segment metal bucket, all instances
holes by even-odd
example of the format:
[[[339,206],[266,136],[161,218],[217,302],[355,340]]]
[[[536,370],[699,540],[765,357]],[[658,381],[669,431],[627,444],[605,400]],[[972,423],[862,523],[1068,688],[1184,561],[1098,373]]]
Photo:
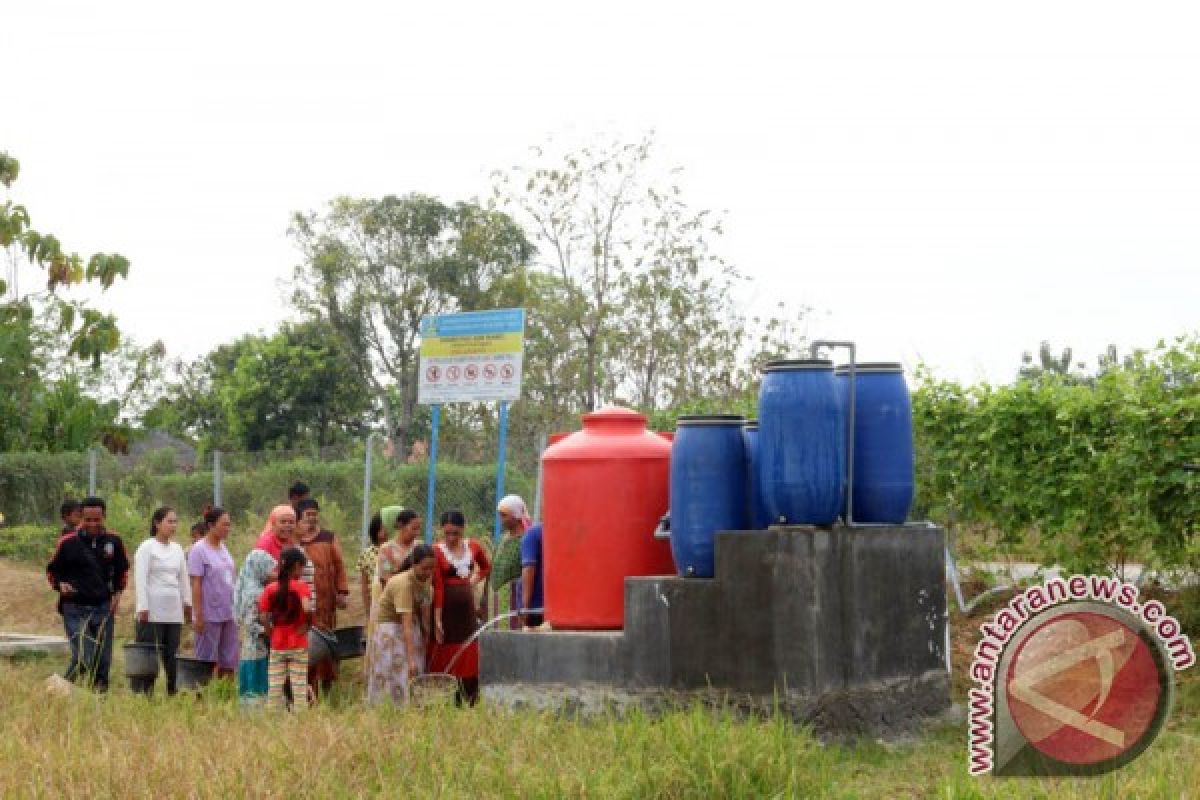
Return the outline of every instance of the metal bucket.
[[[336,646],[336,658],[340,660],[364,656],[366,648],[365,634],[363,626],[348,626],[335,630]]]
[[[131,678],[153,678],[157,676],[158,670],[158,649],[155,644],[147,643],[130,642],[123,645],[125,674]]]
[[[181,690],[193,690],[202,688],[210,682],[213,676],[216,665],[215,661],[195,659],[191,657],[179,656],[177,660],[177,687]]]
[[[315,627],[309,627],[308,638],[309,663],[313,664],[328,660],[337,658],[338,640],[335,634]]]

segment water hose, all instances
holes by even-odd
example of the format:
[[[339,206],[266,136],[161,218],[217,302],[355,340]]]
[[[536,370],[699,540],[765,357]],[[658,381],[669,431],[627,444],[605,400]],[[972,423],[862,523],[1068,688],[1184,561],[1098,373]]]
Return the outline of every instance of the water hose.
[[[410,689],[416,687],[423,682],[443,684],[448,681],[452,681],[457,688],[459,679],[450,672],[471,645],[475,643],[484,632],[500,621],[525,614],[539,614],[544,613],[544,608],[536,608],[504,612],[488,620],[475,631],[465,642],[461,643],[459,650],[440,672],[427,672],[409,678]]]

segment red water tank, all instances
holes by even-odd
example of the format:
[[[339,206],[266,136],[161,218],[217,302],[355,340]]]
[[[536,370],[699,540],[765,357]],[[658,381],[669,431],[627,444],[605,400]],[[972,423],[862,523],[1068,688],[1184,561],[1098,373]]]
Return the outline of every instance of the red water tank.
[[[652,535],[669,502],[670,442],[647,430],[645,416],[623,408],[606,408],[583,416],[583,429],[548,447],[543,456],[543,505],[546,618],[555,629],[621,629],[624,622],[624,578],[628,576],[671,575],[675,572],[668,540],[656,540]]]

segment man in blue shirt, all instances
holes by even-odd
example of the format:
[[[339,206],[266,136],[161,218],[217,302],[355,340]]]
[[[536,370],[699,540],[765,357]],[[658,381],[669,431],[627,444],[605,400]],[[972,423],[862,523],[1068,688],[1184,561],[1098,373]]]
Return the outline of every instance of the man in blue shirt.
[[[527,529],[521,539],[520,548],[522,568],[521,575],[521,609],[542,609],[544,605],[543,582],[543,554],[542,543],[543,529],[540,523]],[[522,613],[522,621],[525,628],[536,628],[542,625],[544,620],[543,613]]]

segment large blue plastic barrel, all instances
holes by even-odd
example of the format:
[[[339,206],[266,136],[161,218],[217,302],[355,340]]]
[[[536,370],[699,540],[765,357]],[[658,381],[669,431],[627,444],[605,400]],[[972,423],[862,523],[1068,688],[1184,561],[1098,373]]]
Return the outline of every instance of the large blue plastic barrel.
[[[760,390],[759,413],[759,476],[763,502],[771,523],[829,525],[840,515],[844,486],[846,433],[844,411],[835,383],[832,361],[820,359],[769,362],[765,368]]]
[[[759,478],[758,466],[759,426],[757,420],[748,420],[743,427],[743,435],[746,455],[748,522],[751,528],[757,530],[765,529],[770,524],[770,520],[767,516],[762,500]]]
[[[681,577],[711,578],[714,573],[714,540],[716,532],[722,530],[741,530],[747,527],[747,493],[746,460],[742,429],[745,418],[736,415],[680,416],[672,446],[670,476],[671,549],[677,571]]]
[[[914,490],[914,458],[911,401],[901,365],[897,363],[864,363],[855,365],[856,381],[852,517],[855,522],[900,524],[906,520],[912,503]],[[837,383],[844,407],[848,408],[849,366],[843,365],[836,369]]]

